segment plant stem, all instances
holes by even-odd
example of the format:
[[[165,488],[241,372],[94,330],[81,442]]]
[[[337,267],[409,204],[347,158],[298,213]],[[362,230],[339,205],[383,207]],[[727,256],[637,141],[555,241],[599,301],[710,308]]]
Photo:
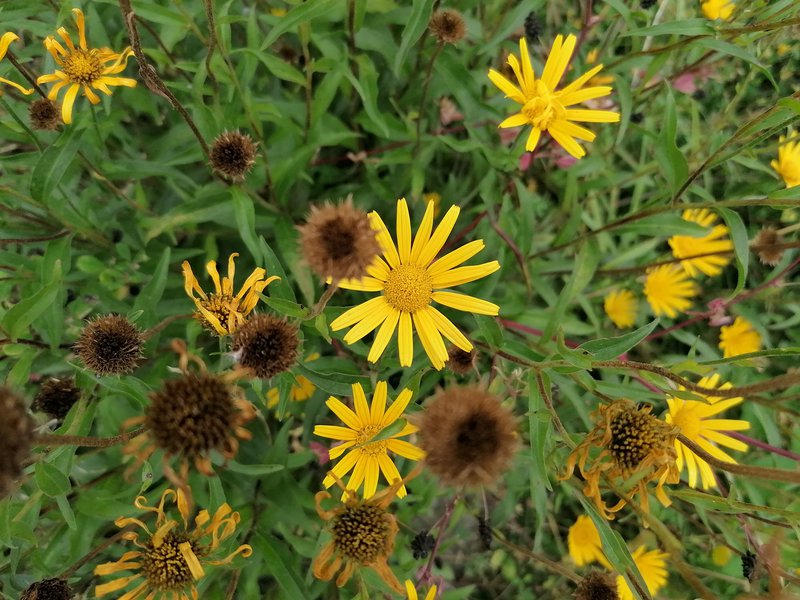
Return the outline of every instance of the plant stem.
[[[417,117],[416,134],[415,153],[419,148],[421,140],[421,128],[423,115],[425,111],[425,107],[429,85],[432,77],[432,72],[434,64],[438,56],[444,48],[444,42],[439,42],[432,55],[427,67],[420,100],[420,104]]]
[[[34,437],[32,445],[49,447],[58,446],[74,446],[103,448],[125,443],[131,439],[145,432],[145,427],[141,427],[129,432],[114,436],[102,438],[100,437],[69,435],[49,434],[39,434]]]
[[[310,320],[317,317],[324,309],[338,288],[338,282],[333,281],[324,292],[318,301],[308,314],[302,320]]]

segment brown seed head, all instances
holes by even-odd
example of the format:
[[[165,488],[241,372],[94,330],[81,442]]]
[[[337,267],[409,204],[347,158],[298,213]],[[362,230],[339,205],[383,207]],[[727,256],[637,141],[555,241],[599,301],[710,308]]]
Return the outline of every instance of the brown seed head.
[[[619,595],[615,578],[609,574],[594,570],[588,573],[580,582],[577,587],[575,594],[575,600],[619,600]]]
[[[67,582],[62,579],[54,578],[52,579],[47,579],[33,583],[22,593],[20,600],[72,600],[74,594]]]
[[[30,452],[30,443],[33,436],[34,422],[28,414],[23,399],[6,387],[0,387],[0,499],[8,494],[12,487],[13,482],[22,475],[24,463]]]
[[[448,352],[448,360],[446,364],[449,369],[454,373],[462,376],[472,372],[476,357],[476,351],[474,347],[469,353],[455,346],[451,346]]]
[[[210,152],[210,163],[213,169],[235,180],[243,179],[245,174],[250,170],[255,163],[255,158],[257,150],[257,145],[250,136],[236,131],[223,133],[215,139]]]
[[[186,373],[181,378],[167,380],[160,391],[150,394],[151,402],[145,413],[145,426],[149,431],[156,446],[171,455],[182,454],[189,459],[203,458],[210,450],[227,451],[236,424],[238,409],[235,402],[234,388],[220,377],[207,373]]]
[[[764,227],[758,234],[754,241],[754,245],[757,249],[759,258],[762,263],[769,266],[776,266],[781,259],[785,250],[778,246],[783,243],[783,238],[774,227]]]
[[[56,419],[63,420],[66,416],[73,405],[80,399],[81,391],[75,385],[74,378],[68,377],[63,379],[51,378],[43,383],[32,404],[32,409],[36,411],[43,412]]]
[[[674,440],[674,427],[649,414],[650,407],[638,407],[632,403],[619,403],[617,412],[610,417],[609,426],[611,435],[606,447],[612,457],[619,467],[630,471],[635,470],[648,455],[661,449],[671,447]]]
[[[381,251],[381,248],[367,213],[353,205],[352,199],[349,198],[337,205],[327,202],[321,206],[312,206],[310,214],[305,224],[299,227],[301,251],[310,268],[323,280],[330,278],[336,280],[353,278],[357,280],[367,274],[367,268]]]
[[[75,352],[86,367],[101,376],[106,375],[130,373],[136,368],[144,340],[139,329],[126,318],[119,315],[104,315],[88,321],[74,347]]]
[[[424,409],[419,425],[420,447],[426,452],[425,465],[445,483],[454,486],[475,486],[492,484],[508,468],[517,447],[516,424],[512,413],[501,405],[498,398],[486,391],[475,387],[452,387],[437,394]]]
[[[466,24],[461,14],[455,10],[445,9],[436,11],[429,22],[429,29],[441,44],[450,43],[454,44],[463,39],[466,33]]]
[[[368,565],[373,563],[381,557],[385,557],[390,554],[393,546],[392,535],[392,518],[384,509],[377,505],[364,502],[360,502],[348,505],[332,520],[331,531],[335,548],[345,557],[362,565]]]
[[[297,327],[290,324],[285,320],[268,314],[258,314],[251,317],[233,333],[232,348],[233,354],[239,364],[248,369],[257,377],[267,379],[287,370],[295,363],[299,341]]]
[[[32,127],[38,130],[56,130],[62,122],[59,111],[55,104],[49,99],[44,98],[34,101],[29,108],[29,116]]]

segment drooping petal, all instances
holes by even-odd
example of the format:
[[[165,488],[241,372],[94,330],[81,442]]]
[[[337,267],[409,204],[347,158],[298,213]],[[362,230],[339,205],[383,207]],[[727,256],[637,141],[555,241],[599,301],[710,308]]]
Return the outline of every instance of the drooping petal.
[[[74,103],[81,86],[74,83],[67,91],[62,102],[62,117],[65,124],[71,124],[72,120],[72,112]],[[56,87],[58,87],[58,83]]]
[[[537,145],[541,135],[541,131],[538,127],[533,127],[526,142],[526,151],[533,152]]]

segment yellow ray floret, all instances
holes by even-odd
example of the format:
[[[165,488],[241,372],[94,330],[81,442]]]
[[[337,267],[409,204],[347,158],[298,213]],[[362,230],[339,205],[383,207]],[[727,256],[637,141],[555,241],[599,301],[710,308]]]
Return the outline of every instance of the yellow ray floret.
[[[19,38],[14,32],[7,32],[0,36],[0,62],[6,55],[11,43],[19,39]],[[2,83],[13,87],[25,95],[29,95],[33,93],[33,89],[29,89],[7,79],[0,77],[0,83]]]
[[[698,294],[697,286],[689,278],[685,270],[677,264],[666,264],[648,270],[644,287],[644,293],[654,315],[659,316],[666,316],[673,318],[680,312],[686,311],[692,304],[691,298]]]
[[[516,84],[495,70],[489,70],[489,78],[507,97],[521,105],[520,112],[505,119],[499,126],[503,128],[531,125],[532,129],[526,143],[526,151],[534,151],[542,132],[546,132],[573,157],[580,158],[587,153],[576,140],[591,142],[595,139],[595,133],[575,123],[580,122],[598,123],[619,122],[619,114],[613,111],[571,108],[579,103],[609,95],[613,89],[608,86],[594,86],[584,87],[604,66],[597,65],[562,89],[557,88],[569,64],[576,45],[576,36],[557,35],[540,78],[535,77],[525,37],[519,40],[520,58],[510,54],[507,61],[516,78]]]
[[[728,226],[721,224],[716,224],[717,218],[715,214],[707,209],[686,209],[682,215],[683,219],[712,229],[709,233],[700,237],[696,237],[688,235],[674,235],[668,241],[675,258],[684,259],[680,263],[690,277],[695,277],[701,272],[708,276],[714,276],[720,274],[722,270],[732,259],[733,244],[728,237],[729,233]]]
[[[771,161],[771,165],[776,172],[781,176],[787,188],[791,188],[800,185],[800,142],[798,142],[798,136],[790,134],[789,140],[782,135],[779,139],[778,159]]]
[[[369,213],[381,247],[383,258],[379,257],[367,270],[369,275],[359,280],[341,280],[338,286],[347,289],[382,293],[377,296],[345,312],[330,324],[334,332],[347,327],[352,327],[344,338],[345,343],[352,344],[377,329],[377,333],[368,357],[373,364],[379,359],[397,329],[400,366],[411,366],[413,357],[413,333],[415,329],[428,358],[436,369],[442,369],[449,356],[442,336],[466,352],[472,351],[472,345],[452,322],[433,306],[434,302],[462,311],[491,316],[499,314],[499,305],[445,289],[480,279],[498,270],[500,266],[497,261],[468,266],[459,266],[485,248],[482,240],[476,240],[437,258],[454,226],[460,211],[457,206],[452,205],[434,231],[433,226],[435,205],[429,201],[421,224],[413,241],[409,211],[405,198],[397,201],[397,246],[377,212]]]
[[[604,309],[607,315],[616,326],[620,328],[628,328],[634,325],[638,311],[637,301],[633,293],[628,290],[623,289],[621,290],[614,290],[607,295],[604,299]]]

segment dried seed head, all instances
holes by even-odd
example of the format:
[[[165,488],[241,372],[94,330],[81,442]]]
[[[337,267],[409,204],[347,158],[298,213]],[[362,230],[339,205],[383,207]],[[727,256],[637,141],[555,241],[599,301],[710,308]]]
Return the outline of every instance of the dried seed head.
[[[33,435],[34,422],[28,414],[23,399],[6,387],[0,387],[0,499],[8,494],[12,487],[13,482],[21,476],[24,464],[30,453],[30,442]]]
[[[233,333],[232,348],[233,354],[239,364],[248,369],[257,377],[267,379],[287,370],[295,363],[299,341],[297,327],[289,324],[286,320],[267,314],[259,314],[251,317]]]
[[[769,266],[776,266],[781,259],[785,250],[779,246],[783,243],[783,238],[774,227],[764,227],[757,235],[754,241],[754,245],[757,249],[759,258],[762,263]]]
[[[463,39],[466,33],[466,24],[461,14],[454,10],[446,9],[436,11],[429,22],[429,29],[441,44],[450,43],[454,44]]]
[[[321,206],[312,206],[310,214],[305,224],[299,227],[301,251],[310,268],[323,280],[330,278],[334,280],[347,279],[359,279],[367,274],[367,269],[382,250],[367,213],[353,205],[352,199],[349,198],[337,205],[327,202]]]
[[[619,467],[633,472],[648,455],[664,448],[671,448],[674,440],[673,427],[648,413],[652,407],[647,405],[642,406],[630,405],[621,405],[617,413],[611,417],[609,424],[611,435],[607,445],[607,450]]]
[[[437,394],[424,410],[419,425],[420,446],[426,453],[425,463],[431,472],[440,477],[444,483],[455,486],[475,486],[492,484],[508,468],[517,447],[516,424],[512,413],[501,405],[497,397],[481,389],[473,387],[452,387]]]
[[[210,152],[210,163],[213,169],[235,180],[241,180],[254,164],[257,150],[257,145],[250,136],[236,131],[223,133],[215,139]]]
[[[56,130],[62,122],[59,111],[55,104],[49,99],[44,98],[34,101],[29,108],[29,116],[32,127],[38,130]]]
[[[136,367],[139,360],[144,339],[139,329],[125,317],[118,315],[104,315],[88,321],[74,347],[75,352],[86,367],[99,375],[123,374],[132,372]]]
[[[375,504],[364,502],[360,502],[346,506],[343,511],[332,520],[331,529],[335,549],[345,557],[362,565],[370,565],[380,558],[388,556],[391,552],[393,542],[392,527],[392,517],[382,508]]]
[[[177,592],[184,589],[187,585],[194,582],[194,578],[181,547],[183,543],[189,543],[193,554],[197,557],[202,557],[205,553],[199,546],[196,541],[191,539],[188,533],[182,532],[168,532],[156,547],[152,538],[147,543],[146,547],[142,550],[141,569],[151,587],[164,592],[165,597],[167,591]]]
[[[60,421],[64,419],[73,405],[80,399],[81,391],[75,385],[74,378],[68,377],[63,379],[51,378],[43,383],[32,404],[32,409],[36,411],[43,412]]]
[[[435,540],[428,530],[422,530],[417,533],[411,542],[412,556],[417,560],[426,558],[435,546]]]
[[[451,346],[448,352],[448,360],[446,364],[449,369],[454,373],[462,376],[472,372],[476,357],[476,351],[474,347],[469,353],[455,346]]]
[[[528,43],[532,44],[536,42],[543,32],[543,26],[536,12],[531,11],[527,16],[524,23],[525,35]]]
[[[179,378],[165,381],[161,390],[150,395],[151,403],[146,409],[144,422],[156,446],[171,455],[180,454],[191,460],[203,457],[211,450],[225,451],[229,449],[230,439],[237,422],[238,411],[232,386],[220,377],[207,373],[188,373]]]
[[[594,570],[588,573],[578,584],[575,595],[575,600],[619,600],[617,585],[615,578],[609,574]]]
[[[656,4],[658,0],[641,0],[640,3],[641,8],[646,10],[650,8]]]
[[[39,581],[32,584],[22,593],[20,600],[72,600],[74,594],[67,582],[62,579],[54,578]]]

